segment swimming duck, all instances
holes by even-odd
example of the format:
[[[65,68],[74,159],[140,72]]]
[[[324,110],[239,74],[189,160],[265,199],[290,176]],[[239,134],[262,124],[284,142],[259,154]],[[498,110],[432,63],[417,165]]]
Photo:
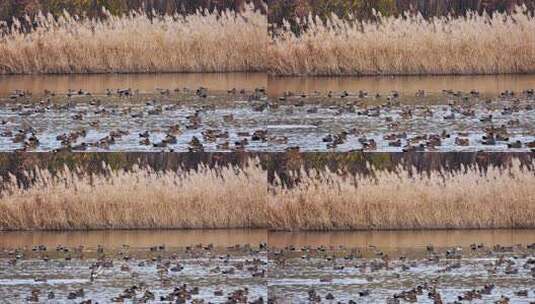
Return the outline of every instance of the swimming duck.
[[[167,144],[175,144],[177,143],[177,139],[176,136],[175,136],[171,134],[166,134],[166,137],[161,141],[164,142]]]
[[[469,142],[469,138],[465,138],[457,137],[455,139],[455,144],[459,146],[468,146],[470,141]]]
[[[193,152],[193,151],[197,152],[198,151],[203,151],[204,149],[203,145],[199,139],[195,136],[194,135],[189,143],[190,147],[189,150]]]
[[[522,148],[522,142],[519,140],[516,141],[512,143],[509,143],[507,144],[508,148]]]

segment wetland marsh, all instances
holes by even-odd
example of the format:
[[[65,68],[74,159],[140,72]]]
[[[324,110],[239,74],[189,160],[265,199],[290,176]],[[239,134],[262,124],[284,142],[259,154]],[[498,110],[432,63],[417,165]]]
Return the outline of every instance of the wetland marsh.
[[[0,303],[178,303],[201,304],[385,303],[482,304],[535,303],[535,78],[535,22],[533,2],[525,1],[339,1],[335,0],[235,1],[59,1],[5,1],[0,6],[0,32]]]
[[[316,303],[412,303],[462,302],[485,303],[509,299],[510,303],[529,303],[535,299],[533,280],[534,270],[534,233],[529,230],[364,232],[270,232],[263,230],[192,231],[106,231],[84,232],[14,232],[2,233],[0,260],[2,271],[0,286],[3,295],[2,302],[69,303],[73,302],[110,303],[134,302],[139,303],[181,302],[192,303]]]
[[[372,78],[347,84],[350,89],[332,91],[341,86],[326,78],[321,86],[321,79],[310,79],[314,86],[332,89],[321,91],[295,91],[291,89],[303,87],[290,79],[285,90],[281,80],[269,80],[258,75],[240,74],[228,76],[208,75],[204,83],[213,84],[214,89],[188,86],[202,77],[170,75],[153,76],[171,87],[147,88],[155,82],[148,77],[74,77],[72,83],[60,77],[52,86],[58,91],[47,89],[37,80],[21,81],[21,88],[4,95],[0,108],[0,151],[50,151],[62,149],[78,151],[229,151],[278,152],[294,149],[305,152],[322,151],[451,151],[530,151],[535,148],[533,88],[529,87],[531,76],[519,77],[508,76],[472,78],[468,84],[462,79],[441,77],[427,80],[415,79],[431,90],[420,89],[413,91],[414,87],[405,85],[411,78],[394,81],[390,90],[381,79],[378,85],[370,85],[381,91],[367,91],[362,85],[374,83]],[[102,83],[132,85],[139,84],[143,89],[103,87]],[[275,92],[268,93],[265,86],[274,82]],[[453,88],[472,87],[468,92],[449,88],[449,79]],[[244,79],[245,87],[235,87],[239,80]],[[89,84],[80,84],[80,78],[90,80]],[[517,91],[510,89],[498,90],[505,87],[523,88]],[[28,87],[37,88],[36,92],[28,91]],[[66,87],[79,84],[80,88]],[[484,82],[479,91],[479,81]],[[14,83],[9,81],[3,87]],[[88,91],[83,87],[97,90]]]

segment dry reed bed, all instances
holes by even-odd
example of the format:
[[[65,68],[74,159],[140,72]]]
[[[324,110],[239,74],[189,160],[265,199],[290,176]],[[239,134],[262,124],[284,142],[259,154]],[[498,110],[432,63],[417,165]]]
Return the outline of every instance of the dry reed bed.
[[[28,189],[19,189],[13,179],[5,181],[7,188],[0,197],[0,230],[51,229],[190,228],[257,228],[266,227],[277,230],[403,229],[482,228],[535,228],[535,173],[515,163],[507,169],[490,168],[484,173],[472,168],[454,173],[409,176],[408,171],[400,168],[396,172],[376,171],[374,176],[345,177],[325,170],[302,178],[299,186],[289,189],[267,184],[266,172],[253,162],[240,169],[223,167],[212,170],[202,166],[198,171],[158,173],[140,168],[130,172],[113,172],[107,176],[89,177],[82,173],[66,170],[55,178],[46,171],[37,170],[35,185]]]
[[[378,15],[376,21],[362,22],[352,19],[342,20],[334,15],[325,22],[311,16],[305,20],[301,21],[303,30],[301,35],[294,35],[287,24],[278,30],[268,49],[267,65],[271,74],[284,75],[413,75],[436,74],[478,74],[531,73],[535,71],[535,17],[523,7],[517,7],[516,12],[509,15],[496,13],[492,16],[469,14],[465,17],[438,17],[427,20],[420,16],[386,17]]]
[[[228,228],[249,227],[260,228],[266,226],[266,196],[260,194],[266,191],[267,183],[264,172],[259,168],[252,165],[240,170],[226,166],[213,171],[205,166],[191,172],[156,172],[144,169],[111,172],[108,176],[91,176],[78,172],[72,172],[67,169],[55,177],[45,170],[39,170],[35,173],[36,183],[30,188],[25,190],[18,188],[14,178],[11,178],[3,197],[0,197],[0,230],[29,230],[115,229],[190,228]]]
[[[205,12],[184,16],[164,16],[151,20],[145,13],[133,12],[125,16],[109,16],[102,20],[81,19],[67,14],[56,20],[51,16],[36,16],[37,27],[29,32],[22,31],[19,21],[10,30],[0,30],[0,74],[144,72],[198,72],[267,71],[276,75],[398,75],[535,73],[535,18],[523,7],[518,7],[516,12],[510,15],[496,13],[492,16],[469,14],[465,17],[438,17],[428,20],[420,16],[384,17],[378,15],[376,21],[362,22],[351,18],[342,20],[334,15],[324,22],[312,16],[302,22],[303,31],[297,36],[286,26],[277,30],[277,34],[269,38],[267,16],[249,6],[239,13],[229,11],[209,13]]]
[[[133,12],[126,16],[110,16],[103,20],[81,19],[66,13],[56,20],[50,15],[36,17],[37,27],[29,32],[23,31],[19,21],[15,22],[11,29],[0,31],[0,74],[74,73],[141,72],[205,72],[258,71],[263,70],[266,49],[269,39],[267,35],[267,17],[251,6],[247,6],[245,10],[238,13],[230,11],[208,13],[204,12],[184,16],[176,15],[159,17],[151,20],[145,13]]]
[[[269,225],[275,229],[333,230],[360,229],[443,229],[496,228],[535,228],[535,172],[522,168],[517,160],[508,169],[491,168],[485,173],[473,168],[468,168],[464,171],[445,173],[434,171],[430,174],[421,174],[411,177],[408,170],[399,169],[395,172],[376,171],[374,176],[357,176],[353,178],[345,178],[328,171],[320,173],[313,177],[305,177],[297,188],[280,191],[269,199]]]

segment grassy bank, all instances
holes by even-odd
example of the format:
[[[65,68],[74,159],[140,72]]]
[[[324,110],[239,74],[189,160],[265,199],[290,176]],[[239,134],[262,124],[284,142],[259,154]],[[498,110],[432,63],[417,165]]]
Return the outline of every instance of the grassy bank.
[[[334,15],[325,21],[318,17],[305,19],[301,25],[300,35],[296,35],[289,25],[276,30],[277,34],[268,48],[268,68],[270,73],[278,75],[402,75],[531,73],[535,72],[535,18],[524,8],[517,8],[516,12],[509,14],[496,13],[491,16],[486,15],[470,14],[464,17],[438,17],[427,20],[420,16],[384,17],[378,15],[376,21],[362,22],[351,17],[340,19]]]
[[[290,189],[268,184],[265,171],[252,162],[241,169],[224,167],[210,169],[205,166],[196,171],[156,172],[146,169],[110,171],[107,176],[92,176],[67,169],[54,176],[44,169],[31,176],[36,181],[32,187],[22,190],[12,178],[0,196],[0,230],[83,229],[206,228],[255,228],[268,227],[275,230],[420,229],[517,228],[535,228],[535,174],[515,163],[506,170],[490,167],[484,172],[471,168],[461,171],[441,174],[437,171],[410,176],[408,171],[400,168],[394,172],[376,170],[373,175],[342,176],[328,171],[301,175],[299,184]]]
[[[67,13],[61,17],[56,19],[51,15],[35,17],[35,27],[28,32],[20,23],[15,23],[11,28],[0,31],[0,74],[76,73],[108,73],[115,72],[124,73],[147,72],[208,72],[259,71],[264,70],[264,62],[267,43],[267,17],[251,6],[247,7],[238,13],[232,11],[216,12],[200,12],[188,15],[169,15],[153,18],[144,13],[134,12],[124,16],[114,16],[110,14],[100,19],[78,18]]]

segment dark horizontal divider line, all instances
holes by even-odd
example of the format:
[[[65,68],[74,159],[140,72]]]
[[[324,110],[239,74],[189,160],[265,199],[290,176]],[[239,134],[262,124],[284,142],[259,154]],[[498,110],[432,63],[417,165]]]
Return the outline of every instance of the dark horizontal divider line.
[[[400,166],[409,170],[419,172],[444,171],[448,172],[460,170],[468,166],[476,166],[482,169],[492,166],[503,166],[512,164],[514,159],[531,169],[535,153],[531,152],[301,152],[267,153],[244,152],[223,153],[219,152],[61,152],[0,152],[0,176],[5,180],[10,174],[15,176],[21,186],[28,187],[32,182],[25,173],[38,168],[49,170],[53,174],[67,167],[73,169],[77,168],[86,174],[105,174],[107,170],[104,165],[114,170],[130,170],[136,165],[143,168],[150,168],[156,171],[175,171],[179,169],[189,170],[196,169],[202,164],[209,167],[226,166],[242,167],[248,164],[258,164],[265,170],[268,182],[273,184],[278,175],[282,184],[289,186],[295,184],[302,169],[306,171],[327,169],[344,174],[371,174],[373,170],[394,170]]]

